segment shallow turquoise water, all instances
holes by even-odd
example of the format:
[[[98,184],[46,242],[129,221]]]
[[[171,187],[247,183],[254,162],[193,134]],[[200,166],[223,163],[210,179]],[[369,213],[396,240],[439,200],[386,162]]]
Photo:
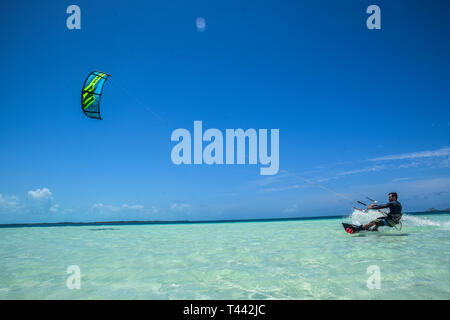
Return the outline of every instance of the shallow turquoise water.
[[[341,221],[362,220],[356,213],[350,219],[340,219],[233,223],[146,225],[0,228],[0,299],[450,299],[449,251],[450,245],[450,214],[405,217],[403,231],[385,230],[378,233],[346,234],[341,226]],[[66,285],[67,269],[70,265],[78,265],[81,271],[81,289],[69,290]],[[367,268],[374,265],[380,267],[381,289],[369,289],[366,284],[368,279]]]

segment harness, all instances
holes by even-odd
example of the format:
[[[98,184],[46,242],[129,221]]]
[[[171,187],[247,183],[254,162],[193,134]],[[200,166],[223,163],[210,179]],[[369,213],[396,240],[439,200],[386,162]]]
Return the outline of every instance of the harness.
[[[386,217],[386,221],[390,226],[394,228],[398,231],[401,231],[402,229],[402,224],[400,220],[399,220],[397,224],[395,223],[391,222],[391,220]],[[398,229],[397,225],[398,223],[400,226]]]

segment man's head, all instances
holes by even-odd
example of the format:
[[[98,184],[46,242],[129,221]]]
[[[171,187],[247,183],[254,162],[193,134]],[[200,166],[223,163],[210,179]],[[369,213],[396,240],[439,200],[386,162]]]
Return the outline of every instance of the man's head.
[[[391,192],[391,194],[390,192],[388,196],[389,200],[390,201],[397,201],[398,197],[397,193],[395,192]]]

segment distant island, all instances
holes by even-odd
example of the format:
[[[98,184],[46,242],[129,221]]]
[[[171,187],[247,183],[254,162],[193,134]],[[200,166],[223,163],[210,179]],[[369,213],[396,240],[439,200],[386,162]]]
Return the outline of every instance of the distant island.
[[[425,211],[426,212],[450,212],[450,208],[448,208],[441,210],[434,208],[430,208]]]

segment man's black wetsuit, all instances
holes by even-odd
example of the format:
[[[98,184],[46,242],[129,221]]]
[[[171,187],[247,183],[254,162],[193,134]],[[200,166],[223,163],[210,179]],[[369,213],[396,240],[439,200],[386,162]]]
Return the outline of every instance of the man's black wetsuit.
[[[389,208],[390,210],[386,217],[382,217],[376,220],[376,225],[379,226],[387,226],[392,227],[397,224],[398,224],[402,216],[402,208],[401,204],[397,201],[392,201],[385,204],[377,205],[373,206],[372,209],[380,209]]]

